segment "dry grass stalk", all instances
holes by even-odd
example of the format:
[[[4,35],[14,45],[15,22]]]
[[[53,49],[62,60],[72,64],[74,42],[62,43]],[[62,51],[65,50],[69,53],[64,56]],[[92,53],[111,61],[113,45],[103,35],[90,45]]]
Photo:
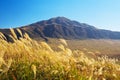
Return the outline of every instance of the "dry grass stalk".
[[[21,37],[23,37],[23,35],[20,29],[17,29],[17,30]]]
[[[65,45],[66,47],[67,45],[67,44],[66,40],[62,39],[59,39],[61,43]]]
[[[16,41],[18,39],[16,34],[14,30],[14,29],[11,28],[10,31],[12,36]]]

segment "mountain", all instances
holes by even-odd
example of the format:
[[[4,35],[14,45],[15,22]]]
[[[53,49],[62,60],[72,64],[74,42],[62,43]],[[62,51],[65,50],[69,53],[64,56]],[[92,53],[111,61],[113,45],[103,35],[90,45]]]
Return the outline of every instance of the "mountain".
[[[111,31],[107,30],[99,29],[95,27],[84,23],[80,23],[76,21],[68,19],[64,17],[55,17],[57,18],[52,18],[48,20],[45,20],[38,22],[25,26],[19,27],[19,29],[23,32],[21,33],[26,33],[24,32],[28,33],[31,38],[42,38],[46,40],[47,40],[47,37],[53,38],[57,38],[72,39],[120,39],[120,32]],[[0,29],[0,33],[1,32],[9,39],[8,35],[10,34],[10,30],[8,29]],[[15,30],[18,28],[16,28],[14,29],[18,37],[20,36],[18,32]]]

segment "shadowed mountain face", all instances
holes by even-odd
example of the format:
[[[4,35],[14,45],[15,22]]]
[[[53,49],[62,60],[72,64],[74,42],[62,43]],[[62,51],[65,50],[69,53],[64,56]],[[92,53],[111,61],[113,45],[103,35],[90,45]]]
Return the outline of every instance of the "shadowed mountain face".
[[[22,30],[23,33],[25,33],[25,32],[29,34],[31,36],[29,37],[36,38],[42,38],[47,40],[47,37],[53,38],[57,38],[72,39],[120,39],[120,32],[115,32],[107,30],[98,29],[93,26],[83,23],[78,23],[80,22],[70,20],[64,17],[55,17],[57,18],[52,18],[48,20],[41,21],[36,23],[31,24],[31,25],[21,27],[18,29]],[[0,32],[4,33],[6,36],[10,34],[10,30],[8,29],[0,29]],[[15,33],[19,36],[17,32]]]

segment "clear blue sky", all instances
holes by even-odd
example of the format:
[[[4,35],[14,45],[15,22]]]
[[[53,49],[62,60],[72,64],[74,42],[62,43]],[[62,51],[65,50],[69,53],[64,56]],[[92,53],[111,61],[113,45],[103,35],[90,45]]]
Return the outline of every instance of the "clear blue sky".
[[[0,28],[4,28],[17,27],[25,25],[36,22],[42,20],[48,19],[52,17],[63,16],[73,20],[76,20],[83,23],[88,23],[88,24],[96,26],[98,28],[107,29],[116,31],[120,31],[120,0],[0,0]]]

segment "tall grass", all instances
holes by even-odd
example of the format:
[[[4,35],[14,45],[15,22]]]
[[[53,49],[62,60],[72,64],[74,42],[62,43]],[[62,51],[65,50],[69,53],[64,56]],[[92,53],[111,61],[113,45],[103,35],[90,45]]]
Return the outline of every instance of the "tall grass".
[[[11,29],[12,36],[11,34],[10,36],[14,39],[14,43],[7,42],[5,39],[5,37],[1,32],[0,35],[0,80],[120,80],[120,66],[117,59],[111,59],[105,56],[103,57],[99,57],[96,59],[91,58],[86,56],[84,52],[83,54],[83,51],[77,50],[70,50],[67,46],[67,44],[65,40],[61,39],[60,38],[61,44],[55,47],[61,48],[60,49],[60,51],[54,51],[46,42],[42,42],[38,43],[37,41],[31,39],[28,34],[21,34],[23,33],[19,30],[17,30],[20,35],[23,36],[19,39],[17,39],[17,36],[13,29]]]

